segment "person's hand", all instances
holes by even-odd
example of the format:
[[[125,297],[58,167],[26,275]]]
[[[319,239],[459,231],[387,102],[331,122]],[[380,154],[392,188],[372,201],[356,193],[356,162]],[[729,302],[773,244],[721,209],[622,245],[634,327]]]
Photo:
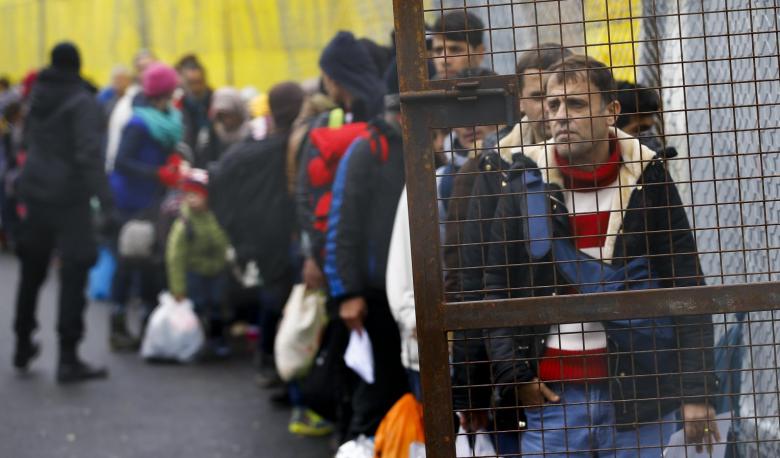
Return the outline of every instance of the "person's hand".
[[[521,406],[526,407],[539,407],[549,401],[555,403],[560,401],[560,396],[553,391],[537,378],[535,378],[529,382],[524,383],[517,387],[518,400]]]
[[[474,432],[487,430],[488,424],[488,413],[484,410],[478,410],[480,411],[460,412],[458,416],[460,420],[461,427],[468,433],[474,433]]]
[[[305,259],[303,266],[303,279],[307,289],[312,290],[319,289],[324,287],[325,282],[323,273],[315,260],[309,257]]]
[[[167,187],[175,187],[179,183],[181,176],[178,168],[174,166],[170,165],[164,165],[157,169],[157,175],[160,183]]]
[[[171,154],[168,158],[166,164],[158,168],[157,173],[159,181],[167,187],[174,187],[179,184],[182,177],[182,158],[177,154]]]
[[[705,445],[708,453],[712,454],[712,446],[714,442],[719,442],[721,439],[715,419],[716,415],[715,409],[710,405],[703,403],[698,403],[694,404],[684,404],[682,410],[682,414],[684,422],[684,431],[687,444],[695,444],[697,453],[702,453]]]
[[[341,302],[339,313],[340,317],[344,322],[347,327],[351,330],[362,332],[364,319],[367,313],[367,306],[364,297],[355,297]]]

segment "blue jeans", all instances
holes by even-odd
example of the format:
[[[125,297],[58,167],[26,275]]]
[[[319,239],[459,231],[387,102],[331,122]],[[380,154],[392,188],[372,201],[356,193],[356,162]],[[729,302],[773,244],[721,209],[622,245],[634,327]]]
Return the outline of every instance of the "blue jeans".
[[[411,392],[415,397],[418,401],[422,402],[421,373],[417,371],[410,369],[406,369],[407,377],[409,383],[409,387]]]
[[[223,273],[213,276],[207,276],[188,271],[187,276],[187,294],[189,298],[193,303],[196,313],[205,318],[220,320],[222,319],[222,313],[221,306],[223,302],[226,281],[226,277]]]
[[[676,431],[681,428],[681,424],[677,422],[677,412],[673,411],[662,418],[660,423],[646,425],[633,430],[621,431],[617,432],[615,439],[615,447],[622,450],[617,450],[615,454],[616,458],[659,458],[663,456],[663,446],[667,444],[672,434]]]
[[[560,403],[547,404],[542,407],[525,409],[527,429],[522,435],[521,449],[524,456],[555,457],[565,458],[603,456],[615,457],[615,414],[607,383],[553,383],[548,386],[562,397]]]

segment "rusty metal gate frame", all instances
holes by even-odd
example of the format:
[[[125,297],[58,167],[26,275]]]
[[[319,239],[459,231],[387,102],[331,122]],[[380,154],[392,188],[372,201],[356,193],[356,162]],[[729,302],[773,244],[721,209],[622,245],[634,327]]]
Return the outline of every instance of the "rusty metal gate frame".
[[[780,282],[695,287],[581,295],[538,297],[492,301],[445,303],[438,218],[432,216],[438,213],[431,129],[469,125],[512,124],[517,123],[517,78],[513,75],[452,81],[431,81],[428,76],[423,0],[393,0],[399,80],[401,94],[406,173],[417,323],[422,383],[427,457],[454,457],[454,437],[447,331],[503,327],[509,323],[526,325],[601,320],[632,319],[649,317],[746,312],[780,308]]]

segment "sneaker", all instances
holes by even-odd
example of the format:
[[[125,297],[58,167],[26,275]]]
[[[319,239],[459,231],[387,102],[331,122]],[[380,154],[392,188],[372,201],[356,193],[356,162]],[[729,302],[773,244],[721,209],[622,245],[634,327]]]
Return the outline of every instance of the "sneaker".
[[[326,420],[310,409],[296,408],[293,411],[288,427],[290,433],[301,436],[318,437],[329,435],[334,432],[334,427],[332,423]]]

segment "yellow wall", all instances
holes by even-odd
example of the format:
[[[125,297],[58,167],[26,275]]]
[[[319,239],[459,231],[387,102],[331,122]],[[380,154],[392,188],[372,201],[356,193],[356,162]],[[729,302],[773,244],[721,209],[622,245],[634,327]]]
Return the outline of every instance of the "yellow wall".
[[[149,47],[164,61],[172,63],[185,53],[196,52],[209,70],[209,77],[213,85],[232,84],[238,86],[252,85],[266,91],[274,83],[287,79],[301,80],[318,75],[317,59],[322,48],[337,30],[350,30],[359,37],[368,37],[382,44],[388,44],[392,25],[392,1],[382,0],[145,0]],[[49,48],[56,42],[67,39],[75,42],[81,49],[85,75],[102,85],[106,82],[111,69],[117,63],[130,64],[133,54],[141,47],[142,41],[139,26],[138,0],[0,0],[0,74],[9,74],[16,80],[29,70],[47,64]]]
[[[613,66],[613,72],[615,79],[632,82],[636,81],[636,70],[633,66],[638,60],[638,53],[639,45],[635,42],[640,39],[640,32],[641,20],[634,18],[642,16],[642,0],[583,0],[585,16],[585,30],[588,54],[606,64]]]
[[[317,59],[322,48],[338,29],[351,30],[358,36],[365,36],[387,45],[392,25],[392,2],[388,0],[0,0],[0,74],[9,74],[16,80],[30,69],[44,65],[48,59],[48,50],[58,41],[67,39],[76,42],[82,50],[85,75],[100,84],[106,84],[111,67],[118,63],[130,64],[132,56],[141,46],[138,5],[145,1],[148,45],[163,60],[171,64],[184,53],[196,52],[207,66],[212,85],[252,85],[266,91],[274,83],[287,79],[301,80],[318,75]],[[639,21],[628,18],[641,15],[641,0],[583,0],[586,19],[586,36],[589,54],[615,66],[634,64],[636,44],[614,44],[639,38]],[[634,68],[615,69],[615,77],[634,81]]]

